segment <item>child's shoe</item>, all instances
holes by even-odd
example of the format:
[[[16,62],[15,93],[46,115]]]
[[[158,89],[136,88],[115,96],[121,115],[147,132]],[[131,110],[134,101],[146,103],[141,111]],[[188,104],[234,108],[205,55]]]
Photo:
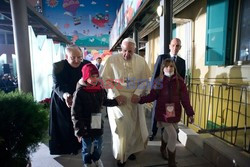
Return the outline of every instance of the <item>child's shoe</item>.
[[[83,167],[91,167],[91,164],[83,164]]]
[[[94,162],[96,166],[97,167],[104,167],[103,163],[102,162],[100,158],[99,160]]]

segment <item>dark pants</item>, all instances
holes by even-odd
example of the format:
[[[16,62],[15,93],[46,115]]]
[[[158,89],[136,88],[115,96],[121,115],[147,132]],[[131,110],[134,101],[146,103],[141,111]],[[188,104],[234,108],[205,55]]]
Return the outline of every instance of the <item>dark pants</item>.
[[[90,138],[82,138],[82,155],[83,163],[86,164],[91,164],[93,159],[94,162],[99,160],[102,152],[103,142],[103,136],[99,136],[95,138],[88,137]],[[91,152],[91,150],[93,144],[94,148],[93,152]]]
[[[152,118],[153,122],[152,125],[151,129],[152,127],[151,132],[152,130],[152,135],[155,136],[156,136],[158,130],[157,126],[157,122],[155,118],[156,117]]]
[[[152,110],[151,125],[151,133],[152,131],[151,135],[156,136],[158,130],[157,126],[157,122],[155,118],[155,113],[156,101],[155,103],[154,101]]]

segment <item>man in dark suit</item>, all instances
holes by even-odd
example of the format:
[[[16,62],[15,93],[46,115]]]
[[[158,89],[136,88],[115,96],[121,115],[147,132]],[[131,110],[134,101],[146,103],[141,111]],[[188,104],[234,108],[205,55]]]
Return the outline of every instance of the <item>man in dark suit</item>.
[[[98,70],[100,69],[102,60],[101,57],[97,57],[99,58],[96,58],[96,62],[95,66],[96,66]]]
[[[185,60],[178,56],[178,53],[181,48],[181,42],[179,38],[175,38],[173,39],[172,39],[170,44],[169,45],[170,53],[166,54],[159,55],[157,58],[157,60],[154,66],[154,72],[153,72],[151,84],[153,83],[152,81],[160,75],[160,68],[163,61],[164,60],[167,58],[170,58],[175,61],[176,66],[179,74],[184,80],[185,78],[186,69]]]
[[[151,88],[153,85],[154,81],[160,74],[160,68],[162,63],[166,58],[170,58],[175,61],[176,67],[177,67],[177,71],[182,78],[185,79],[186,68],[185,61],[185,60],[178,56],[178,53],[181,48],[181,40],[178,38],[173,38],[170,43],[169,46],[170,52],[169,54],[165,54],[159,55],[155,64],[154,69],[154,70],[151,81]],[[157,122],[156,122],[154,117],[155,113],[155,102],[153,106],[152,117],[152,133],[149,137],[149,140],[153,140],[156,134],[158,129],[157,126]]]
[[[84,65],[91,62],[83,59],[83,54],[81,50],[78,46],[74,45],[70,45],[65,48],[66,59],[60,61],[53,64],[53,73],[52,75],[54,84],[51,96],[50,117],[49,133],[50,137],[49,146],[50,150],[50,154],[58,154],[56,155],[65,154],[72,154],[70,153],[76,154],[81,147],[81,145],[78,141],[74,134],[73,125],[71,119],[71,112],[70,108],[72,104],[72,95],[76,89],[76,85],[79,80],[82,76],[81,70]]]
[[[101,63],[102,63],[102,59],[103,58],[99,57],[97,59],[96,57],[96,62],[95,66],[96,66],[100,74],[102,72],[103,66]]]

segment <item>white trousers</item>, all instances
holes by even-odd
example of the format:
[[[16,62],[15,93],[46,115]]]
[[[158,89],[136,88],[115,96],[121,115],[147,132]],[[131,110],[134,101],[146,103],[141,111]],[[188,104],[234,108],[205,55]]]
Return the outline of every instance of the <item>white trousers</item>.
[[[164,142],[168,143],[167,144],[167,149],[172,152],[174,152],[176,148],[177,138],[177,132],[176,130],[178,127],[177,123],[172,123],[158,122],[158,127],[163,127],[164,129],[163,134],[162,134]]]

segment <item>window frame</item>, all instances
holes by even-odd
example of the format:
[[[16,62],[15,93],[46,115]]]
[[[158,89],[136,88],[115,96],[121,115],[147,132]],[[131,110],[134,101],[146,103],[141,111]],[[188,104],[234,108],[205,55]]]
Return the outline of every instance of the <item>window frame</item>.
[[[229,4],[231,0],[218,0],[220,1],[212,0],[207,0],[207,6],[206,8],[207,12],[206,21],[207,19],[206,28],[206,38],[205,59],[205,65],[208,66],[224,66],[230,64],[227,62],[228,52],[227,40],[228,36],[228,31],[229,9]],[[221,13],[220,17],[217,17],[216,13],[214,12]],[[223,7],[223,10],[218,10],[218,8],[220,8]]]
[[[238,15],[239,11],[238,7],[239,5],[239,1],[231,0],[222,0],[218,1],[214,0],[207,0],[207,18],[206,33],[207,31],[206,38],[205,63],[206,66],[228,66],[236,64],[236,62],[235,64],[237,58],[235,58],[237,54],[236,50],[238,49],[237,47],[237,43],[239,39],[237,35],[238,31],[238,23],[239,23],[238,19],[239,19]],[[215,10],[214,6],[213,5],[217,3],[221,3],[226,7],[222,11],[224,15],[224,20],[221,20],[225,23],[224,24],[220,26],[216,24],[215,24],[214,20],[218,19],[214,15],[213,10]],[[214,39],[218,38],[217,44],[216,44],[216,40],[214,43],[211,39],[211,37],[216,38]],[[220,30],[218,29],[223,29],[217,32],[216,30]],[[217,20],[217,22],[220,21],[220,20]],[[220,43],[220,41],[224,42]],[[216,45],[219,44],[221,44],[222,45]],[[216,33],[214,34],[211,33]]]
[[[250,64],[250,60],[240,60],[240,47],[241,41],[240,43],[241,39],[241,27],[240,29],[242,22],[243,12],[243,8],[244,6],[242,1],[246,1],[244,0],[239,0],[238,2],[237,19],[236,32],[235,37],[236,35],[235,40],[236,45],[235,46],[236,50],[235,48],[234,60],[234,64],[239,65],[248,65]]]

